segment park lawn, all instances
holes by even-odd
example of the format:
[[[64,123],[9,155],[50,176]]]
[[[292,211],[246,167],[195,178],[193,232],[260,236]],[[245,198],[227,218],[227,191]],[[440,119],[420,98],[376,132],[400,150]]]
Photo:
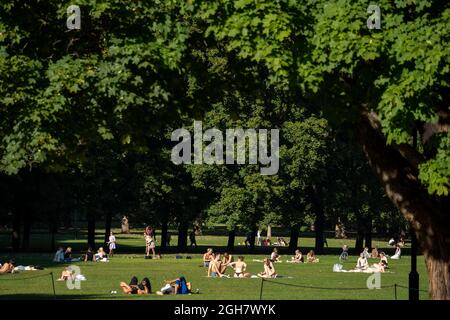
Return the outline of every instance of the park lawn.
[[[141,233],[121,234],[119,229],[114,229],[117,240],[118,247],[124,252],[130,252],[145,251],[145,246],[144,238]],[[57,233],[55,236],[55,241],[57,245],[65,246],[70,246],[76,251],[86,251],[87,235],[83,230],[76,238],[74,232],[66,233]],[[30,250],[42,252],[47,252],[51,250],[51,238],[49,234],[44,232],[32,233],[30,239]],[[223,235],[205,234],[196,237],[197,245],[205,247],[227,247],[228,236]],[[350,248],[354,246],[355,239],[339,239],[329,238],[327,240],[329,248],[341,248],[346,243]],[[371,246],[386,250],[386,254],[393,254],[396,249],[389,246],[386,239],[373,239]],[[315,248],[315,239],[311,237],[300,237],[298,243],[299,248]],[[0,236],[0,248],[7,248],[10,244],[11,237],[9,233],[2,233]],[[104,237],[102,230],[97,230],[96,239],[96,247],[105,246]],[[236,248],[245,247],[244,242],[246,237],[240,236],[236,236],[235,241]],[[176,246],[178,238],[176,234],[171,235],[171,247]],[[159,247],[160,236],[157,232],[156,240]],[[289,240],[288,235],[284,235],[285,240]],[[276,235],[271,239],[276,242]]]
[[[175,259],[175,255],[164,255],[161,260],[144,260],[143,255],[117,254],[108,263],[80,262],[72,263],[81,267],[81,273],[86,276],[87,281],[82,281],[80,290],[69,290],[64,282],[55,282],[56,295],[58,299],[144,299],[148,300],[183,299],[222,300],[233,299],[260,299],[261,279],[206,278],[206,268],[201,267],[201,254],[192,255],[192,259]],[[289,264],[284,262],[276,264],[277,273],[282,277],[264,283],[262,298],[271,300],[280,299],[313,299],[317,300],[336,299],[353,299],[394,300],[394,287],[370,290],[366,288],[366,281],[370,274],[352,273],[332,273],[333,264],[338,262],[338,256],[320,256],[320,262],[316,264]],[[17,274],[0,275],[0,299],[48,299],[53,298],[52,282],[49,273],[53,272],[56,280],[66,264],[51,263],[53,254],[33,254],[21,254],[15,257],[18,264],[27,265],[43,265],[45,270],[38,271],[24,271]],[[199,288],[200,293],[182,296],[159,296],[152,294],[147,296],[123,295],[118,284],[122,281],[128,282],[134,274],[140,279],[146,276],[151,280],[153,291],[159,290],[163,285],[163,280],[175,278],[183,274],[192,283],[194,291]],[[410,263],[409,257],[404,257],[400,260],[390,260],[390,272],[381,274],[381,287],[391,286],[395,284],[407,286]],[[262,270],[261,263],[252,261],[252,259],[264,259],[263,255],[246,255],[247,269],[253,274]],[[427,289],[427,276],[423,257],[419,256],[418,263],[421,289]],[[356,262],[356,257],[352,256],[344,264],[344,269],[352,269]],[[408,291],[404,288],[398,288],[398,299],[408,299]],[[316,289],[295,287],[299,285],[332,288],[337,289]],[[420,299],[428,299],[428,292],[420,292]],[[4,261],[7,257],[2,255],[0,260]],[[111,290],[116,290],[118,294],[111,294]],[[345,291],[344,288],[359,288]],[[283,256],[284,261],[289,257]],[[370,263],[377,262],[372,259]]]

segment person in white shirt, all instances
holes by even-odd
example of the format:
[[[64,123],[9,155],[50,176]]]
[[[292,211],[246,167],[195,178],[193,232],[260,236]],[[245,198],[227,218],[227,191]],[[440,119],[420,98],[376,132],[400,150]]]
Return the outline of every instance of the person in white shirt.
[[[278,254],[277,248],[274,248],[272,253],[270,259],[272,262],[281,262],[280,256]]]
[[[392,259],[400,259],[401,255],[401,249],[399,244],[398,246],[397,244],[395,254],[390,258]]]
[[[365,247],[362,253],[366,259],[370,258],[370,256],[371,256],[369,252],[369,248],[367,247]]]
[[[355,270],[361,270],[361,271],[365,270],[369,267],[367,258],[364,254],[364,253],[365,252],[361,253],[359,258],[358,258]]]
[[[112,257],[116,248],[116,237],[114,236],[112,231],[110,232],[109,241],[108,240],[107,245],[109,245],[109,256],[111,256]]]

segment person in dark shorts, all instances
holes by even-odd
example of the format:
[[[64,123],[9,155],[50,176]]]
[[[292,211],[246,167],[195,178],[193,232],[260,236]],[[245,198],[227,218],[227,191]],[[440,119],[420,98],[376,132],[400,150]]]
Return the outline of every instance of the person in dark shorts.
[[[84,261],[86,262],[89,261],[93,261],[94,255],[94,253],[91,247],[89,247],[84,257]]]
[[[151,292],[151,284],[148,278],[147,277],[143,279],[139,284],[138,282],[138,278],[135,276],[133,276],[129,284],[124,283],[126,282],[122,282],[121,281],[120,286],[125,294],[150,294]]]

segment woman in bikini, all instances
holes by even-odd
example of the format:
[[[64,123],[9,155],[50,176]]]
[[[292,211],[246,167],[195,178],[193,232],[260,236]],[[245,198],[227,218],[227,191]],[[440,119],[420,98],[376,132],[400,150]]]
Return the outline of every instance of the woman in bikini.
[[[244,258],[243,256],[239,256],[237,262],[232,262],[229,264],[234,270],[235,271],[234,276],[236,278],[244,278],[249,277],[252,275],[246,271],[247,264],[244,262]]]
[[[264,278],[276,278],[277,274],[273,264],[271,260],[266,258],[263,262],[264,270],[263,272],[258,273],[258,276]]]

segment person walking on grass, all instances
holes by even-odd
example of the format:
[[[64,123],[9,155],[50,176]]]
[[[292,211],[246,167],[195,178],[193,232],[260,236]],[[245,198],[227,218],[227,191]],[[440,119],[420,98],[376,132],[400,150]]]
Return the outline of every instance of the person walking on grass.
[[[113,233],[112,231],[110,232],[109,241],[108,240],[107,244],[109,247],[109,255],[111,258],[114,254],[114,250],[116,249],[116,238]]]
[[[196,238],[196,236],[195,231],[191,231],[190,235],[189,233],[190,244],[191,248],[193,246],[197,247]]]
[[[156,255],[155,250],[155,241],[153,237],[147,234],[146,236],[145,234],[146,248],[146,258],[150,257],[150,251],[152,252],[152,256],[154,259]]]

